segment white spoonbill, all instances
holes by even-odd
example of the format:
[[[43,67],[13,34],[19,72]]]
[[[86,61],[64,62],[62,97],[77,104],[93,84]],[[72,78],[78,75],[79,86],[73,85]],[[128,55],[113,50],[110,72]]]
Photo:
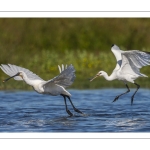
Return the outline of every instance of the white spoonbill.
[[[95,78],[99,76],[103,76],[106,80],[111,81],[117,79],[123,81],[127,88],[127,90],[126,92],[119,95],[115,97],[116,98],[112,101],[114,102],[119,99],[119,97],[129,92],[130,92],[130,90],[127,84],[127,81],[135,84],[137,87],[136,91],[134,93],[131,98],[131,105],[133,104],[133,100],[136,93],[140,87],[140,85],[134,82],[136,81],[133,81],[140,77],[148,77],[140,72],[140,68],[141,68],[144,66],[150,65],[150,52],[146,52],[137,50],[132,50],[126,51],[120,50],[120,48],[116,45],[112,45],[111,50],[115,56],[116,57],[117,63],[115,68],[110,76],[104,71],[99,71],[94,78],[93,77],[90,81],[94,80]]]
[[[1,64],[0,68],[2,69],[4,73],[5,73],[10,77],[4,80],[3,82],[5,82],[12,78],[13,78],[16,80],[24,80],[28,85],[32,86],[35,91],[41,94],[47,94],[52,95],[54,96],[59,95],[63,96],[67,113],[71,116],[73,116],[73,115],[68,109],[67,105],[66,98],[68,98],[74,110],[79,113],[83,113],[77,109],[73,104],[70,98],[71,94],[64,88],[69,86],[74,82],[75,76],[75,71],[73,65],[67,66],[65,68],[63,64],[61,68],[58,64],[58,66],[60,74],[52,79],[47,81],[45,81],[42,79],[40,77],[29,70],[15,65],[9,64],[7,65]]]

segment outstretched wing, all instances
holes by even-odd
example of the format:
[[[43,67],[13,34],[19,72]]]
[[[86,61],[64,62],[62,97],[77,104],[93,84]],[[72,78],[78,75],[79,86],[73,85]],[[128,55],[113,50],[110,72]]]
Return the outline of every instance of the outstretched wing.
[[[4,73],[5,73],[9,76],[13,76],[19,72],[19,71],[23,71],[27,76],[29,79],[36,80],[38,79],[44,81],[44,80],[40,78],[40,77],[29,70],[15,65],[9,64],[7,65],[1,64],[0,68],[2,69]],[[13,78],[16,80],[24,80],[19,76],[17,76]]]
[[[121,53],[124,51],[120,50],[120,48],[116,45],[112,45],[111,50],[116,58],[117,62],[121,60],[122,60]]]
[[[150,65],[150,54],[149,52],[145,52],[137,50],[133,50],[131,51],[126,51],[121,53],[122,57],[122,62],[121,69],[123,69],[127,71],[131,70],[135,73],[141,75],[143,75],[140,72],[140,68],[142,68],[144,66]]]
[[[73,66],[73,65],[68,66],[67,68],[67,65],[65,69],[63,65],[62,66],[62,70],[60,66],[59,65],[60,74],[47,82],[44,86],[45,86],[45,89],[47,85],[48,86],[53,83],[64,87],[68,87],[69,86],[73,83],[76,76],[75,75],[75,70]]]
[[[150,53],[149,52],[145,52],[137,50],[133,50],[131,51],[127,51],[122,53],[122,55],[126,56],[126,57],[130,62],[131,60],[134,65],[135,66],[140,69],[141,68],[144,66],[150,65]]]
[[[113,53],[117,61],[116,67],[114,68],[113,73],[114,73],[119,69],[120,69],[122,62],[122,60],[121,53],[124,51],[120,50],[120,48],[118,46],[113,44],[111,48],[111,50]]]

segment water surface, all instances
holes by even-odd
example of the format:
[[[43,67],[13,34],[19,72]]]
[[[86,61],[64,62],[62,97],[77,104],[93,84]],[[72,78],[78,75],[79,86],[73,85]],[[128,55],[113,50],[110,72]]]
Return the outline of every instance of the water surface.
[[[127,89],[99,89],[97,90],[68,90],[72,95],[71,99],[75,106],[84,113],[84,115],[74,112],[68,100],[68,105],[69,109],[74,115],[73,117],[69,117],[65,110],[64,100],[62,96],[56,96],[42,95],[37,93],[33,91],[0,91],[0,132],[5,132],[9,133],[16,132],[47,132],[51,133],[60,132],[110,132],[108,133],[117,132],[150,132],[150,93],[150,89],[141,89],[137,92],[132,107],[131,104],[130,98],[133,93],[135,89],[131,89],[130,93],[123,96],[117,101],[113,104],[112,102],[116,95],[123,93]]]

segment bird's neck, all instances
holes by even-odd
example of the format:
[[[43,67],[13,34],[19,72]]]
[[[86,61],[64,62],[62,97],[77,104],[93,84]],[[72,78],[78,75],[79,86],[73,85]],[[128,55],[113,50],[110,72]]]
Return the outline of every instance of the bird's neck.
[[[113,73],[109,76],[108,75],[105,71],[105,75],[104,73],[103,76],[106,80],[111,81],[116,79],[116,75],[115,77]]]
[[[31,86],[33,86],[34,85],[33,80],[30,80],[25,73],[23,76],[23,79],[26,83],[27,84]]]
[[[44,81],[38,80],[33,80],[28,78],[26,74],[24,74],[23,79],[26,83],[27,84],[33,87],[33,89],[39,93],[43,93],[44,92],[43,89],[42,85],[40,84]]]

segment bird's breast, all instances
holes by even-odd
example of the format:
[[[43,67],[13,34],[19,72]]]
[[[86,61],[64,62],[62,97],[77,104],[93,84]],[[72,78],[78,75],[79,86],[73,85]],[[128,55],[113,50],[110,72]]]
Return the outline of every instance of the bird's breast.
[[[44,90],[42,85],[40,84],[34,84],[33,87],[33,89],[37,92],[42,94],[43,92],[44,94]]]
[[[117,75],[117,79],[120,80],[125,80],[125,75],[121,73],[120,72],[119,70],[116,75]]]

